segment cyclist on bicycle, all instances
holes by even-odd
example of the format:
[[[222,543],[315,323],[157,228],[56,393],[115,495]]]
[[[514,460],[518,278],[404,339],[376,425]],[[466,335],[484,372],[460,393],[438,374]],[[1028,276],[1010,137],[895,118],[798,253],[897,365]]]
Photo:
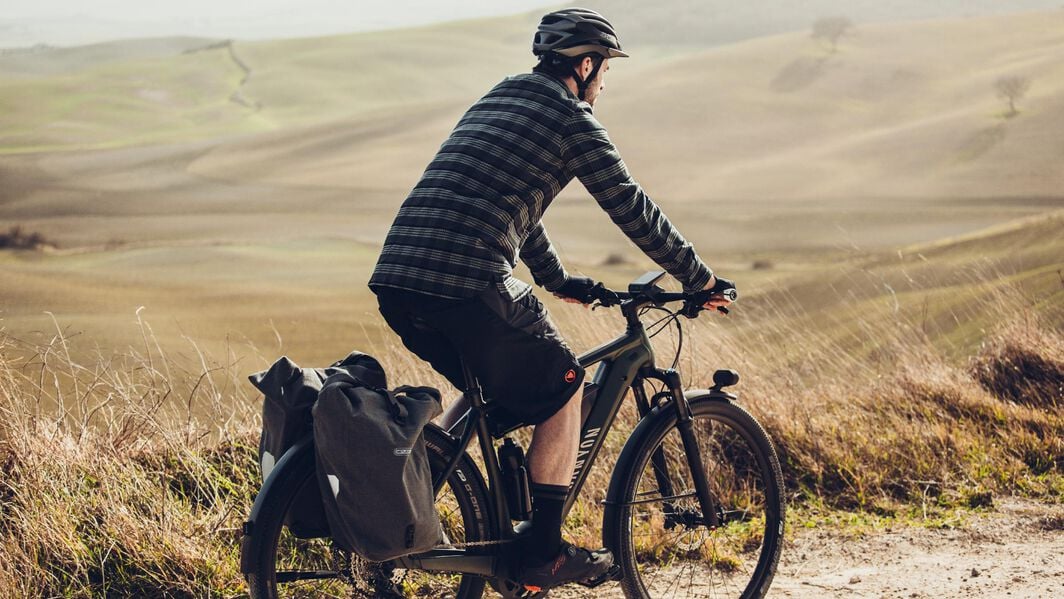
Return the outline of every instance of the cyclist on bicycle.
[[[531,73],[505,78],[465,113],[398,211],[368,285],[378,296],[380,312],[406,346],[461,390],[464,384],[460,358],[479,380],[490,405],[489,419],[496,431],[535,424],[528,457],[533,501],[532,527],[521,551],[520,582],[532,588],[547,588],[600,576],[613,563],[609,550],[588,551],[561,541],[562,509],[576,461],[580,423],[583,370],[528,284],[512,276],[518,257],[528,266],[536,283],[567,301],[589,303],[594,280],[566,273],[540,220],[553,199],[575,175],[610,217],[640,249],[681,282],[688,293],[714,289],[718,281],[691,246],[633,179],[592,109],[604,88],[610,58],[626,57],[610,22],[592,10],[572,8],[545,14],[534,37],[533,52],[540,60]],[[443,417],[445,427],[455,422],[467,408],[458,400]],[[727,301],[706,291],[707,307],[726,305]]]

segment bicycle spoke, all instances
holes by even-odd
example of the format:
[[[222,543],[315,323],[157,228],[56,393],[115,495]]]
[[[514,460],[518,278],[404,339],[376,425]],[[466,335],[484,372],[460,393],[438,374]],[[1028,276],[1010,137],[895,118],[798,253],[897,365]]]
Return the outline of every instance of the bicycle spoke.
[[[645,597],[741,597],[755,575],[762,557],[771,502],[779,503],[778,490],[762,471],[764,460],[758,456],[759,449],[727,422],[704,414],[695,414],[694,432],[710,493],[717,508],[718,526],[711,528],[694,491],[694,478],[687,461],[679,431],[671,427],[650,447],[643,452],[635,485],[625,504],[628,515],[628,545],[638,582],[633,594]],[[672,490],[667,496],[662,489]]]

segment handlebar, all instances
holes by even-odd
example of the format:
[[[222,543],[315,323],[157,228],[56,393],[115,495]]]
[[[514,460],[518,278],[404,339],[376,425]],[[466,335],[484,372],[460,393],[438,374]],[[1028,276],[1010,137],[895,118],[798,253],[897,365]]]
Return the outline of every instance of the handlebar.
[[[680,313],[689,318],[696,318],[699,312],[705,309],[704,305],[712,296],[720,296],[732,302],[738,300],[738,291],[734,288],[729,288],[714,292],[711,296],[703,291],[694,293],[668,292],[656,285],[651,284],[636,292],[628,291],[620,291],[607,288],[600,283],[590,290],[591,298],[602,306],[608,307],[620,305],[625,302],[635,302],[645,304],[661,305],[672,302],[683,301],[684,305]],[[716,308],[725,315],[729,313],[728,307],[720,306]]]

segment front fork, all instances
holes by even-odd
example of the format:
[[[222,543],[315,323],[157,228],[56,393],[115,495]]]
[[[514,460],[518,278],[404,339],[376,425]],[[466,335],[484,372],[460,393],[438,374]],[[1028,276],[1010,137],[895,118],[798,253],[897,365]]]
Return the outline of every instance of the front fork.
[[[710,528],[717,528],[720,524],[720,520],[717,501],[710,490],[700,450],[694,430],[692,415],[690,406],[683,392],[681,379],[678,371],[673,369],[655,370],[643,373],[645,377],[658,379],[666,384],[672,397],[672,403],[677,413],[677,426],[691,473],[697,497],[702,513],[702,522]],[[664,497],[675,497],[675,491],[669,474],[663,446],[659,445],[653,452],[651,459],[660,493]],[[634,389],[641,416],[645,416],[644,408],[648,414],[651,407],[647,401],[645,393],[641,385],[636,385]],[[672,502],[666,501],[664,505],[666,513],[676,512]],[[676,514],[685,525],[690,521],[682,515]]]

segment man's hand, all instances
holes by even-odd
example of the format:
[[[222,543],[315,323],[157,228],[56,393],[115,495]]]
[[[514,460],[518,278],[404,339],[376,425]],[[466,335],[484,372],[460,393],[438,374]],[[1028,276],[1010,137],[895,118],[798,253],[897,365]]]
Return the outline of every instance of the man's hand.
[[[597,283],[589,277],[574,277],[570,276],[554,293],[555,296],[569,303],[575,303],[587,305],[591,303],[594,299],[591,295],[591,291]]]
[[[735,289],[735,283],[727,279],[717,277],[713,275],[703,291],[709,291],[709,299],[702,305],[706,309],[715,310],[721,307],[725,307],[733,302],[719,292],[729,289]]]

